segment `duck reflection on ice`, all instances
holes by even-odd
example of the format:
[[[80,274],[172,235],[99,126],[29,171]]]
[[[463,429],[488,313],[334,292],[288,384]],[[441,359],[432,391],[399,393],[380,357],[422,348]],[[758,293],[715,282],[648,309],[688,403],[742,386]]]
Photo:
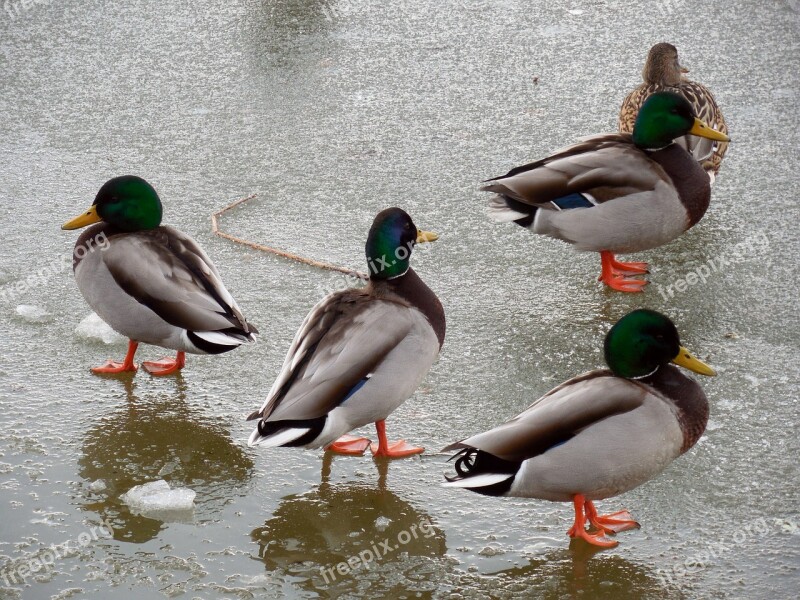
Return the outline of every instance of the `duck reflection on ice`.
[[[438,579],[431,574],[442,568],[441,561],[433,559],[444,556],[446,549],[445,534],[432,523],[430,517],[385,487],[389,461],[376,461],[380,476],[378,486],[348,482],[338,485],[328,484],[332,455],[327,452],[324,458],[322,482],[315,490],[303,494],[287,496],[264,525],[251,532],[251,537],[258,545],[258,557],[275,576],[292,580],[302,588],[315,591],[326,590],[334,597],[348,592],[369,590],[370,596],[379,597],[398,591],[416,589],[423,591],[434,585]]]
[[[115,540],[143,543],[155,537],[164,525],[161,521],[132,514],[118,498],[132,487],[146,482],[164,479],[173,487],[189,487],[197,492],[195,518],[203,519],[204,514],[213,513],[244,491],[253,469],[252,460],[229,438],[227,422],[207,416],[186,402],[186,385],[178,375],[178,393],[162,394],[140,399],[134,392],[134,382],[129,377],[125,382],[127,402],[108,414],[100,417],[84,438],[82,456],[79,460],[80,476],[90,482],[104,480],[106,488],[89,496],[83,508],[96,512],[113,526]]]

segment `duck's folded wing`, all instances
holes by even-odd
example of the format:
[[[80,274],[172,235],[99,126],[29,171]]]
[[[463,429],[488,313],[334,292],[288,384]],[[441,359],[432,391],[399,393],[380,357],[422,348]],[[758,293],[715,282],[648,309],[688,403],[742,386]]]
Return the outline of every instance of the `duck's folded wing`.
[[[587,138],[542,160],[513,169],[503,176],[487,181],[481,190],[493,192],[525,204],[539,206],[574,193],[589,193],[598,202],[654,189],[657,183],[665,178],[662,170],[632,143],[628,134],[606,134]]]
[[[102,254],[103,261],[117,284],[128,294],[152,310],[167,322],[177,327],[196,332],[239,330],[244,333],[255,332],[254,328],[247,323],[232,297],[223,284],[215,267],[203,250],[190,238],[171,228],[162,227],[156,230],[117,236]]]
[[[537,456],[558,445],[567,441],[583,430],[602,420],[633,410],[643,404],[646,393],[645,387],[630,381],[610,375],[607,371],[597,371],[570,380],[542,397],[520,414],[509,421],[495,428],[450,445],[444,451],[468,448],[476,448],[506,461],[519,462]]]
[[[270,421],[315,419],[324,415],[344,401],[357,387],[368,378],[385,358],[409,333],[416,324],[411,309],[395,302],[376,300],[360,290],[347,290],[329,295],[313,308],[297,332],[278,377],[274,383],[262,408],[249,416],[248,420],[264,418]]]

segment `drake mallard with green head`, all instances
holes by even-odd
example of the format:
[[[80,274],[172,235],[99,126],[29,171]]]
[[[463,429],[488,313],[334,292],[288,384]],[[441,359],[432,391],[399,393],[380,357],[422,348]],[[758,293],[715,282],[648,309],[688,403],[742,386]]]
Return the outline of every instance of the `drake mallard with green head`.
[[[400,457],[421,453],[423,448],[409,445],[404,441],[388,442],[384,423],[391,413],[412,395],[438,356],[445,338],[445,315],[440,300],[409,265],[415,244],[437,240],[439,236],[418,229],[406,211],[392,207],[377,214],[369,232],[365,249],[370,278],[366,287],[333,292],[314,306],[296,333],[281,370],[261,408],[247,418],[259,421],[249,440],[250,445],[315,448],[324,447],[337,453],[361,455],[369,446],[375,456]],[[369,423],[375,423],[379,443],[370,445],[370,439],[344,435]]]
[[[70,230],[91,226],[80,235],[74,249],[73,268],[78,288],[92,309],[117,332],[129,338],[128,352],[123,362],[109,360],[106,364],[92,369],[94,373],[116,373],[138,370],[133,358],[140,342],[178,351],[176,357],[143,362],[142,366],[152,375],[165,375],[180,370],[185,365],[185,353],[202,354],[218,354],[255,341],[256,328],[247,322],[234,299],[225,287],[216,268],[202,248],[190,237],[169,226],[162,225],[162,204],[154,188],[141,177],[123,176],[111,179],[101,187],[92,205],[86,212],[64,224],[61,229]]]
[[[536,498],[549,501],[574,503],[575,521],[568,535],[605,548],[617,543],[604,535],[639,526],[626,510],[600,517],[593,503],[636,488],[660,473],[676,458],[690,449],[704,433],[710,409],[702,388],[671,363],[703,375],[713,376],[715,372],[681,345],[677,329],[669,318],[655,311],[640,309],[627,314],[611,328],[604,342],[605,359],[609,368],[585,373],[567,381],[545,394],[519,415],[501,425],[448,446],[444,451],[457,450],[454,474],[444,486],[465,488],[485,495]],[[595,531],[586,531],[587,520]]]
[[[656,92],[669,91],[679,94],[691,104],[696,115],[713,129],[727,135],[728,131],[727,125],[720,109],[713,95],[707,87],[685,77],[689,70],[681,65],[676,47],[668,43],[659,43],[650,48],[642,74],[644,82],[628,94],[622,103],[619,115],[619,132],[628,133],[633,131],[638,113],[646,99]],[[709,139],[690,134],[679,138],[676,142],[686,149],[705,170],[713,184],[728,146],[726,141]]]
[[[727,136],[709,127],[695,116],[692,106],[682,97],[670,91],[651,95],[640,109],[632,134],[611,133],[589,137],[544,159],[513,169],[503,176],[488,180],[482,190],[496,193],[490,202],[489,215],[500,222],[512,221],[536,234],[548,236],[571,244],[581,251],[600,252],[602,269],[599,280],[616,291],[640,292],[647,282],[634,276],[648,273],[646,262],[618,262],[614,255],[652,249],[671,242],[700,221],[709,206],[710,196],[709,179],[701,167],[675,140],[689,133],[714,140],[728,140]]]

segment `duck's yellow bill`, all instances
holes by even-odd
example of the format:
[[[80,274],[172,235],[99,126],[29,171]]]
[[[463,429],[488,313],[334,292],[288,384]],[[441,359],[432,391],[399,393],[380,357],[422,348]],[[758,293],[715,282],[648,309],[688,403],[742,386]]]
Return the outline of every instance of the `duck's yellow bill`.
[[[689,133],[696,136],[714,140],[714,141],[729,142],[730,138],[726,135],[714,129],[698,118],[695,118],[693,126],[690,130]]]
[[[417,233],[416,243],[422,243],[437,241],[439,237],[436,233],[420,230],[418,228]]]
[[[678,355],[672,359],[672,362],[689,370],[696,373],[708,376],[715,376],[716,374],[713,368],[693,356],[685,347],[681,346]]]
[[[67,222],[62,225],[62,230],[72,230],[84,227],[101,221],[103,219],[98,215],[95,204],[84,213]]]

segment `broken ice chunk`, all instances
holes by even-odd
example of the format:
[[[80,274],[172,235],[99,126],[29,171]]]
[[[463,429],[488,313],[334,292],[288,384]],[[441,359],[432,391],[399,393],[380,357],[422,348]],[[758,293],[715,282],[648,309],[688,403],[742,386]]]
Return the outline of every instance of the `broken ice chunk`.
[[[47,321],[50,315],[41,307],[33,305],[20,305],[16,307],[16,314],[24,321],[32,323],[42,323]]]
[[[185,513],[193,510],[196,493],[192,490],[187,488],[171,488],[164,479],[136,486],[120,497],[123,502],[129,506],[132,511],[147,516],[152,516],[156,518],[174,513]]]
[[[125,338],[117,333],[95,313],[91,313],[79,323],[74,332],[80,337],[94,341],[101,341],[106,344],[115,344],[124,342]]]
[[[107,484],[103,479],[99,479],[94,481],[88,485],[88,489],[93,492],[101,492],[107,489]]]

